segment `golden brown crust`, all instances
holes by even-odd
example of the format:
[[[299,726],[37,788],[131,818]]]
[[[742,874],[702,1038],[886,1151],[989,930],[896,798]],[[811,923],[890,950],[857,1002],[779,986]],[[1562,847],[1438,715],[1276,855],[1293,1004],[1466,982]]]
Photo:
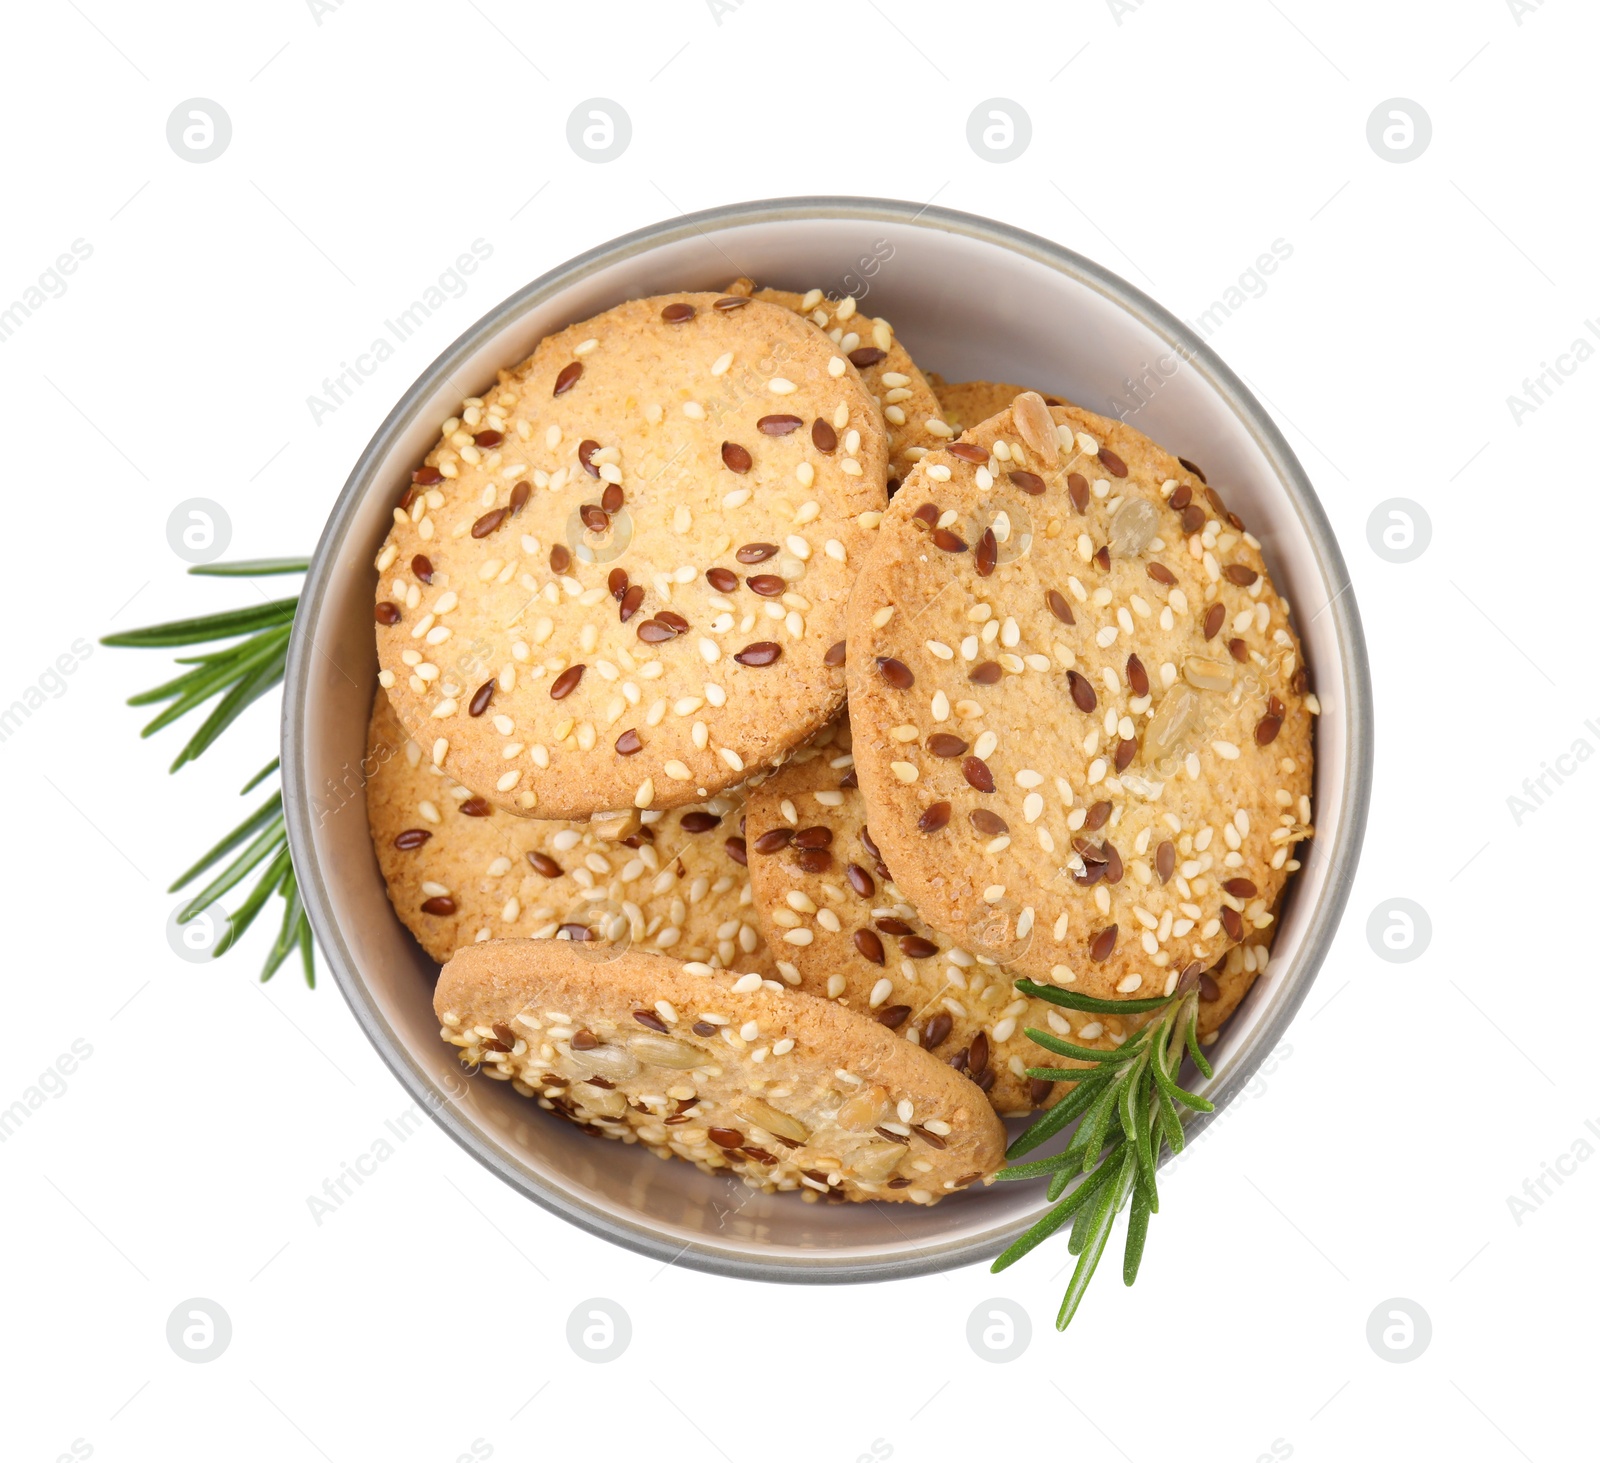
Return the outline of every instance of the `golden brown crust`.
[[[823,333],[790,311],[758,301],[718,310],[716,294],[685,294],[632,301],[551,336],[480,398],[470,398],[405,494],[378,564],[376,631],[382,678],[402,722],[437,764],[480,795],[516,814],[572,818],[632,807],[670,808],[701,801],[781,758],[832,718],[843,698],[843,674],[825,656],[842,635],[844,597],[885,503],[887,444],[882,415],[856,371]]]
[[[948,449],[928,455],[892,505],[851,597],[847,642],[853,750],[874,836],[906,897],[933,928],[1024,973],[1103,997],[1159,995],[1191,964],[1202,970],[1268,925],[1297,841],[1309,836],[1312,698],[1305,692],[1299,645],[1255,543],[1213,493],[1163,450],[1122,423],[1036,402],[1026,442],[1017,405],[962,435],[984,457],[977,464]],[[937,530],[914,517],[931,502]]]
[[[1005,1131],[976,1088],[952,1069],[864,1017],[750,974],[739,976],[640,952],[591,952],[564,942],[513,940],[471,945],[456,953],[442,973],[433,1000],[443,1038],[459,1048],[462,1061],[515,1083],[517,1090],[600,1136],[645,1144],[660,1156],[680,1156],[709,1172],[734,1171],[755,1188],[798,1190],[818,1196],[931,1203],[994,1172],[1002,1162]]]
[[[743,793],[740,788],[694,807],[598,823],[519,818],[492,807],[432,764],[403,729],[381,689],[374,704],[368,739],[366,802],[375,851],[395,913],[434,960],[443,964],[457,948],[483,939],[517,937],[616,940],[721,967],[772,973],[772,960],[755,922],[741,836]]]

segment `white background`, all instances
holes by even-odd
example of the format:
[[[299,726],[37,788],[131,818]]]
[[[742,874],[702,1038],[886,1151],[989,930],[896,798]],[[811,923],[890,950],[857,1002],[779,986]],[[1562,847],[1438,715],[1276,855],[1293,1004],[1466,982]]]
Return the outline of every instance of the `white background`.
[[[249,584],[189,579],[165,540],[168,512],[192,496],[226,505],[235,557],[308,552],[347,469],[390,404],[441,347],[503,296],[582,249],[682,210],[787,192],[875,193],[988,213],[1086,252],[1193,319],[1278,238],[1293,255],[1210,341],[1258,389],[1309,469],[1343,544],[1372,648],[1380,750],[1368,842],[1341,936],[1274,1066],[1168,1177],[1137,1288],[1108,1260],[1070,1333],[1054,1333],[1061,1245],[996,1278],[982,1268],[870,1288],[781,1288],[716,1279],[612,1249],[523,1202],[427,1125],[318,1226],[306,1201],[409,1107],[329,982],[308,992],[293,967],[257,986],[265,930],[219,965],[184,964],[165,943],[169,879],[239,815],[238,785],[272,753],[277,701],[263,702],[199,764],[167,778],[180,731],[141,744],[126,696],[167,674],[165,654],[96,649],[0,747],[6,794],[9,1020],[0,1052],[0,1109],[80,1040],[93,1052],[0,1146],[5,1458],[212,1459],[510,1458],[941,1459],[991,1452],[1086,1459],[1443,1458],[1589,1457],[1600,1162],[1584,1161],[1517,1217],[1507,1199],[1586,1138],[1596,1149],[1593,761],[1517,822],[1506,800],[1579,738],[1600,749],[1600,695],[1593,682],[1594,361],[1518,424],[1506,401],[1596,317],[1593,68],[1600,23],[1578,0],[1507,0],[988,5],[750,1],[717,17],[703,0],[523,7],[501,0],[313,6],[47,0],[8,17],[0,308],[81,238],[93,253],[0,347],[8,534],[2,705],[25,695],[57,657],[107,631],[250,601]],[[494,249],[467,289],[320,425],[305,401],[476,238]],[[565,1341],[568,1312],[595,1295],[627,1309],[633,1344],[607,1366],[582,1361]],[[1026,1352],[998,1365],[968,1347],[968,1314],[992,1296],[1020,1301],[1034,1322]],[[198,166],[167,145],[167,116],[188,97],[217,101],[233,121],[228,151]],[[229,1313],[232,1345],[209,1365],[181,1360],[165,1339],[168,1314],[194,1296]],[[1395,896],[1425,907],[1433,940],[1410,964],[1381,961],[1365,935],[1369,913]],[[567,146],[568,113],[600,94],[631,115],[629,150],[601,166]],[[1418,102],[1433,121],[1427,152],[1398,165],[1368,146],[1368,114],[1394,96]],[[1368,546],[1368,515],[1391,497],[1422,505],[1433,527],[1426,553],[1393,565]],[[968,147],[968,113],[1001,96],[1032,117],[1029,150],[999,165]],[[1368,1345],[1368,1315],[1395,1296],[1432,1318],[1427,1351],[1398,1365]]]

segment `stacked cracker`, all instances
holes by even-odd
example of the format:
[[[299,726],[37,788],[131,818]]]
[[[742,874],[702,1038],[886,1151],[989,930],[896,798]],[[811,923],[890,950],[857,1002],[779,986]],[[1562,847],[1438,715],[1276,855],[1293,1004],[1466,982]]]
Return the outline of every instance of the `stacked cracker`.
[[[1019,975],[1129,999],[1201,985],[1203,1029],[1212,1033],[1266,964],[1274,907],[1309,829],[1310,697],[1297,644],[1253,539],[1196,472],[1119,423],[995,383],[929,384],[886,323],[840,301],[736,283],[727,292],[638,299],[555,334],[450,420],[402,496],[376,569],[380,691],[371,726],[370,825],[396,912],[444,969],[434,998],[442,1033],[469,1062],[587,1130],[814,1199],[936,1201],[994,1173],[1005,1145],[1000,1117],[1055,1101],[1069,1085],[1034,1079],[1030,1026],[1107,1048],[1128,1039],[1140,1017],[1076,1018],[1016,993]]]

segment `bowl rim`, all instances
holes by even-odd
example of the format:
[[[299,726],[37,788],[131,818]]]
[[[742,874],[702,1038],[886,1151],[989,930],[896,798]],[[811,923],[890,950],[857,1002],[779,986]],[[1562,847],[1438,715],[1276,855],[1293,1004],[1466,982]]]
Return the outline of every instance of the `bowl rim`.
[[[303,715],[314,656],[310,647],[350,524],[367,496],[376,468],[442,380],[528,309],[596,272],[660,246],[736,226],[819,218],[855,220],[959,234],[1019,254],[1100,293],[1176,351],[1230,407],[1274,471],[1294,506],[1324,582],[1341,586],[1328,606],[1341,652],[1346,749],[1340,825],[1330,847],[1319,839],[1316,848],[1329,862],[1324,889],[1308,916],[1293,987],[1207,1092],[1215,1111],[1193,1117],[1185,1127],[1191,1141],[1241,1090],[1283,1036],[1329,952],[1351,890],[1369,810],[1374,752],[1370,669],[1362,625],[1338,541],[1305,471],[1276,424],[1240,379],[1186,323],[1119,276],[1072,250],[1009,224],[928,203],[870,197],[809,195],[725,204],[642,227],[584,251],[515,291],[474,322],[422,371],[387,414],[356,461],[330,512],[304,580],[286,667],[281,719],[281,769],[288,840],[304,906],[319,948],[359,1026],[408,1093],[461,1148],[527,1198],[593,1234],[655,1259],[729,1277],[800,1283],[863,1283],[933,1273],[994,1257],[1035,1221],[1032,1215],[977,1233],[887,1256],[777,1256],[767,1259],[705,1239],[682,1240],[552,1189],[504,1159],[439,1092],[377,1007],[339,930],[313,836]]]

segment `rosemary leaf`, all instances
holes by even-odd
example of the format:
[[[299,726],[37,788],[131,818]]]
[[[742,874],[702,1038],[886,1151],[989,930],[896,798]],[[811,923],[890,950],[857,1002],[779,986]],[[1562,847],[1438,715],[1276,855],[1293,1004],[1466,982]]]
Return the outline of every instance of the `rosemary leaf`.
[[[178,755],[169,769],[172,773],[190,761],[197,759],[248,706],[279,684],[283,678],[287,649],[287,636],[278,646],[276,655],[240,681],[219,701],[205,721]]]
[[[1047,1141],[1086,1109],[1099,1094],[1108,1078],[1098,1072],[1093,1080],[1080,1081],[1072,1092],[1048,1109],[1013,1141],[1007,1151],[1007,1159],[1019,1156]],[[1003,1178],[1007,1171],[1002,1171]]]
[[[240,790],[240,796],[246,795],[273,773],[277,771],[280,765],[279,757],[274,757],[271,761],[248,781]]]
[[[1136,1186],[1133,1194],[1125,1244],[1123,1275],[1125,1285],[1130,1286],[1135,1282],[1142,1257],[1150,1215],[1155,1211],[1153,1204],[1147,1201],[1142,1188]]]
[[[285,844],[268,867],[240,908],[229,916],[228,927],[212,951],[212,958],[217,958],[226,953],[246,932],[268,898],[276,891],[285,869],[289,868],[289,853]]]
[[[218,562],[191,566],[188,571],[191,575],[213,577],[260,577],[305,572],[309,566],[309,560],[285,558],[263,558],[259,559]]]
[[[991,1265],[991,1273],[998,1273],[1012,1265],[1058,1229],[1081,1208],[1096,1197],[1109,1174],[1109,1168],[1105,1176],[1098,1174],[1084,1181],[1069,1195],[1004,1251]]]
[[[148,737],[197,707],[228,685],[237,682],[261,665],[286,652],[289,633],[286,629],[252,638],[239,648],[246,653],[226,658],[181,678],[182,694],[141,730],[141,737]],[[176,688],[180,682],[168,683]]]
[[[1206,1078],[1210,1078],[1213,1074],[1212,1066],[1201,1051],[1197,1033],[1198,1010],[1198,1002],[1190,1004],[1184,1028],[1184,1042],[1195,1065]]]
[[[227,868],[190,900],[177,917],[178,924],[186,923],[236,885],[265,860],[275,857],[277,850],[285,845],[286,837],[281,813],[269,822],[265,828]]]
[[[259,630],[286,626],[292,620],[298,601],[296,596],[240,610],[226,611],[207,616],[165,623],[101,637],[101,644],[111,647],[134,648],[163,648],[195,644],[253,633]]]
[[[1073,1318],[1104,1251],[1116,1214],[1125,1202],[1132,1185],[1135,1160],[1130,1150],[1122,1158],[1120,1168],[1114,1180],[1106,1185],[1092,1209],[1080,1210],[1080,1214],[1089,1213],[1091,1217],[1079,1249],[1079,1261],[1065,1293],[1056,1323],[1058,1330],[1064,1330]]]
[[[167,889],[169,893],[178,892],[195,877],[262,827],[280,816],[282,807],[282,795],[275,792],[271,798],[204,854]]]
[[[1079,1046],[1046,1032],[1033,1028],[1025,1028],[1025,1034],[1036,1043],[1057,1054],[1100,1065],[1115,1065],[1124,1060],[1123,1049],[1103,1050]]]
[[[268,953],[259,978],[264,983],[271,979],[288,955],[298,947],[299,924],[304,915],[296,881],[291,864],[285,871],[279,882],[277,891],[284,901],[284,911],[278,935]]]
[[[1170,998],[1165,996],[1135,1000],[1110,1000],[1077,994],[1053,985],[1042,985],[1026,979],[1019,979],[1014,983],[1018,991],[1025,995],[1041,999],[1061,1007],[1088,1013],[1111,1014],[1138,1014],[1159,1009],[1168,1004]]]

